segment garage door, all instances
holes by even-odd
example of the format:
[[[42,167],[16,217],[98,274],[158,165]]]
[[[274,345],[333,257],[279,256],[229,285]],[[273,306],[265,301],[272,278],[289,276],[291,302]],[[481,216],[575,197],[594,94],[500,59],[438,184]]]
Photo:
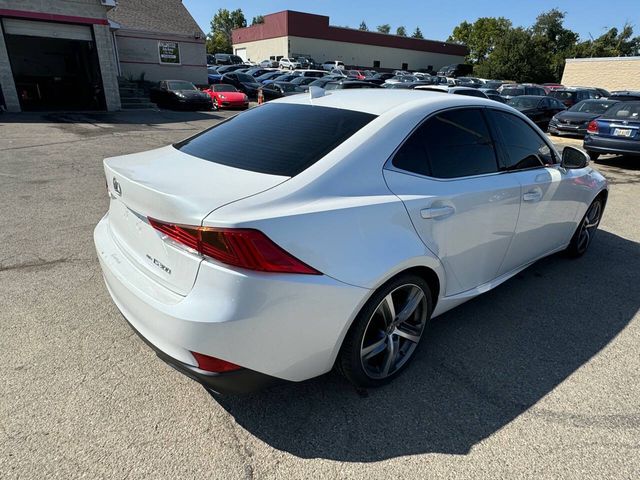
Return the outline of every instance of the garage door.
[[[239,49],[235,49],[235,54],[240,57],[241,57],[243,61],[247,61],[247,55],[246,48],[237,48]]]
[[[57,38],[62,39],[92,41],[92,36],[91,27],[84,25],[75,25],[59,23],[32,21],[17,19],[3,19],[3,23],[5,34],[35,37]]]
[[[104,110],[104,95],[96,45],[93,39],[91,26],[4,18],[2,22],[7,51],[16,88],[22,110]]]

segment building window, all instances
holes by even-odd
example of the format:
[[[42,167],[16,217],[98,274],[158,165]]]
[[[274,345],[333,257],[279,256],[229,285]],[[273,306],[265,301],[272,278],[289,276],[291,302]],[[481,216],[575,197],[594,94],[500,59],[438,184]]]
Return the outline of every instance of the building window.
[[[373,68],[380,68],[380,61],[378,60],[374,60],[373,63]]]
[[[404,70],[408,70],[408,63],[402,63],[402,65],[401,69]]]

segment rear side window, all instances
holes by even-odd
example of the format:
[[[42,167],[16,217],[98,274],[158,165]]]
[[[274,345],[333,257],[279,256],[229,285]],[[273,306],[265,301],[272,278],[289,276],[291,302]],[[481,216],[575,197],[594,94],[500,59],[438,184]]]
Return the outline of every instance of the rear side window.
[[[505,154],[506,170],[516,170],[540,167],[555,163],[555,157],[548,145],[533,128],[520,118],[512,114],[500,111],[491,110],[491,115],[497,131],[501,139]]]
[[[445,179],[492,173],[498,170],[494,146],[482,112],[478,109],[458,109],[439,113],[430,118],[411,135],[396,154],[392,162],[395,167],[422,175]]]
[[[267,174],[292,177],[296,175],[315,163],[375,118],[375,115],[356,111],[308,105],[280,104],[266,104],[259,107],[251,109],[184,141],[174,144],[175,148],[190,155],[209,161],[241,169]],[[283,135],[273,135],[280,131]]]

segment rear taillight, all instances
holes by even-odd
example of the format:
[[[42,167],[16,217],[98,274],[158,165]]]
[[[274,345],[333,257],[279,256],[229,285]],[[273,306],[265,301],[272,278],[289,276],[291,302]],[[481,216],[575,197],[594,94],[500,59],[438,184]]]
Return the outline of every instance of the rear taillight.
[[[227,361],[196,352],[191,352],[198,364],[198,368],[202,370],[217,373],[221,373],[233,371],[240,370],[242,367]]]
[[[214,259],[226,264],[257,271],[280,273],[290,273],[320,275],[321,273],[296,258],[281,248],[260,231],[253,229],[222,228],[176,225],[149,218],[150,225],[173,240],[198,252],[203,255]]]
[[[587,131],[588,133],[593,134],[597,134],[599,131],[598,125],[597,121],[593,120],[588,124]]]

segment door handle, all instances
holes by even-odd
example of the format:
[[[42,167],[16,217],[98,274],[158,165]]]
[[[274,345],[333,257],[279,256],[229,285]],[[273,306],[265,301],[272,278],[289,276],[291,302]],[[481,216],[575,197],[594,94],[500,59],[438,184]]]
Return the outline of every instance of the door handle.
[[[441,207],[427,208],[420,210],[421,217],[424,219],[428,219],[441,218],[449,216],[456,212],[454,206],[443,206]]]
[[[529,202],[533,202],[538,201],[542,198],[542,194],[541,190],[537,189],[530,191],[523,194],[523,201]]]

